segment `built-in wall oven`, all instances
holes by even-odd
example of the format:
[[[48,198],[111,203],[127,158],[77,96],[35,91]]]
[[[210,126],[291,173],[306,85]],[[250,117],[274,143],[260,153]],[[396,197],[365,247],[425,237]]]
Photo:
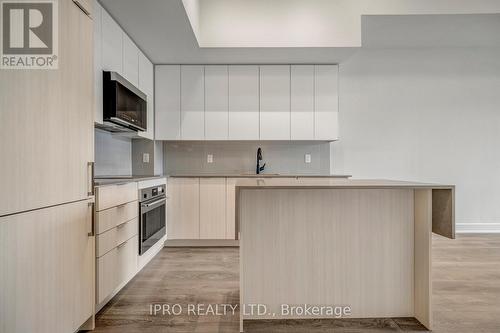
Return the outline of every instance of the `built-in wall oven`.
[[[139,254],[142,255],[162,238],[166,233],[166,185],[160,185],[152,187],[146,188],[140,190],[140,212],[139,235]]]

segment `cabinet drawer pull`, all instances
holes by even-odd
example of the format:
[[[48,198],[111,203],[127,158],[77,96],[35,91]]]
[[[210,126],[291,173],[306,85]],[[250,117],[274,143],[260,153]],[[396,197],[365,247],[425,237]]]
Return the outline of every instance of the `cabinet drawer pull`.
[[[91,237],[95,236],[95,204],[94,202],[90,202],[89,201],[88,206],[91,207],[91,230],[92,231],[88,232],[88,236]]]
[[[126,241],[117,246],[117,249],[119,249],[126,245],[128,241]]]
[[[124,227],[127,223],[126,221],[125,223],[119,224],[117,227],[117,229],[120,229]]]

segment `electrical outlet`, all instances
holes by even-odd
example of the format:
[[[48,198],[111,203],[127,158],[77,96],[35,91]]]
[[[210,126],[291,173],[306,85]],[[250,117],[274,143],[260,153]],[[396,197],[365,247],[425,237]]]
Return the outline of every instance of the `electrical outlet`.
[[[311,154],[305,154],[305,163],[311,163]]]
[[[149,163],[149,153],[143,153],[143,163]]]
[[[208,154],[207,157],[207,163],[213,163],[213,156],[212,154]]]

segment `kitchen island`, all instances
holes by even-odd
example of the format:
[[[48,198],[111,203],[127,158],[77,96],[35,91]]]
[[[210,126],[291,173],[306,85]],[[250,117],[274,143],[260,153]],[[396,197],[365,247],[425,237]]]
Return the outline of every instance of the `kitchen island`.
[[[309,319],[342,317],[355,318],[414,317],[430,330],[432,326],[431,305],[431,235],[433,231],[450,238],[454,238],[454,186],[382,180],[318,179],[243,179],[236,182],[236,207],[237,230],[240,240],[240,330],[243,331],[243,319]],[[349,309],[340,315],[323,312],[313,314],[302,311],[289,311],[294,306],[304,309],[305,305]],[[261,311],[253,311],[252,304],[261,304]]]

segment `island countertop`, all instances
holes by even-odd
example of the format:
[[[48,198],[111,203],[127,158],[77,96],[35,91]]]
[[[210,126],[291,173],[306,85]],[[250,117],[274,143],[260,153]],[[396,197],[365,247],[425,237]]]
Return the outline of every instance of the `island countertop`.
[[[313,179],[309,178],[297,179],[271,179],[243,179],[237,180],[236,185],[237,188],[418,188],[441,189],[447,189],[454,190],[454,185],[417,182],[379,179],[356,179],[334,178],[321,178]]]

